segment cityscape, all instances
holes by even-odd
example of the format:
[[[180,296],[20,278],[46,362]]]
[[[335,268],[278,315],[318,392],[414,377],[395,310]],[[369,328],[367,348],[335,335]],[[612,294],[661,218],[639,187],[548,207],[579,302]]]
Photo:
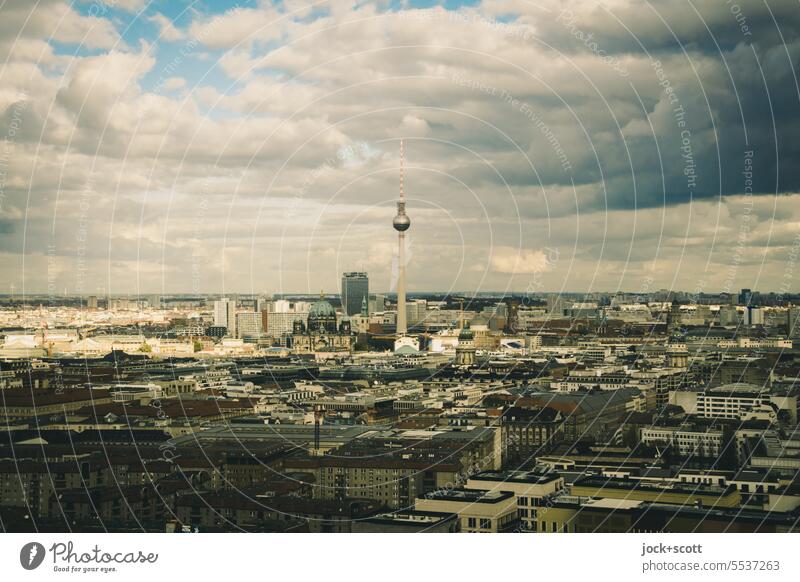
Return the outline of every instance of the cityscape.
[[[289,1],[199,3],[47,0],[40,9],[16,1],[1,5],[0,72],[0,388],[0,530],[9,534],[326,533],[703,534],[800,532],[800,174],[798,168],[800,15],[796,2],[633,2],[337,2],[303,5]],[[19,561],[26,570],[64,554],[27,539]],[[158,555],[136,547],[141,562],[156,562]]]
[[[396,294],[372,293],[367,272],[343,272],[340,293],[327,296],[148,296],[3,299],[1,312],[0,393],[4,407],[0,515],[7,531],[352,532],[787,532],[795,530],[800,505],[800,432],[798,428],[798,365],[793,344],[800,338],[800,298],[742,289],[738,294],[690,294],[678,292],[508,295],[432,294],[406,296],[402,263]],[[401,197],[393,223],[400,246],[411,223]]]

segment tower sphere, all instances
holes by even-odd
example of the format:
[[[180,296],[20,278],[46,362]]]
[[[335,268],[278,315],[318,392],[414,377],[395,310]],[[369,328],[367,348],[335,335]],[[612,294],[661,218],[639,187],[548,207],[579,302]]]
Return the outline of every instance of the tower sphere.
[[[411,222],[408,216],[404,214],[399,214],[394,217],[393,222],[393,226],[395,230],[402,232],[408,230],[410,226]]]

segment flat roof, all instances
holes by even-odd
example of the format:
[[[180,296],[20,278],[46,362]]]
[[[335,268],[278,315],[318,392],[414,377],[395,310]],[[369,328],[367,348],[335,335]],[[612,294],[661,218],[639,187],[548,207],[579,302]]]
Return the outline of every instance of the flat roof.
[[[633,509],[641,506],[645,502],[638,500],[604,498],[592,499],[586,502],[584,505],[596,508],[611,509]]]
[[[487,471],[476,474],[470,477],[470,480],[476,480],[496,482],[524,483],[529,484],[541,484],[548,483],[560,478],[560,475],[554,471],[546,472],[511,470],[506,471]]]
[[[649,491],[663,493],[684,493],[696,495],[701,494],[708,494],[725,495],[736,490],[733,486],[723,487],[698,483],[663,482],[655,483],[634,479],[624,479],[604,477],[596,475],[580,478],[573,483],[573,487],[596,487],[600,489],[631,490]]]
[[[458,518],[456,513],[437,512],[416,510],[406,510],[404,511],[384,513],[373,516],[360,521],[367,522],[402,523],[430,525]]]
[[[504,491],[472,489],[456,489],[452,490],[441,490],[435,491],[419,496],[420,499],[427,499],[445,501],[454,501],[474,503],[497,503],[508,499],[514,497],[514,493],[509,491]]]

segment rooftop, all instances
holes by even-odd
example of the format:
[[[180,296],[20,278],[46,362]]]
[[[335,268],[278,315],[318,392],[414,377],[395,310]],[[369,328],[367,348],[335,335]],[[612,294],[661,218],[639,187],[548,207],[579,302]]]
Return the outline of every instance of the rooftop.
[[[459,489],[447,490],[441,489],[419,496],[420,499],[427,499],[441,501],[450,501],[470,503],[479,503],[492,504],[501,502],[514,497],[514,492],[505,491],[470,489]]]
[[[487,471],[479,473],[471,477],[471,480],[531,484],[542,484],[549,483],[561,477],[555,471],[524,471],[510,470],[508,471]]]

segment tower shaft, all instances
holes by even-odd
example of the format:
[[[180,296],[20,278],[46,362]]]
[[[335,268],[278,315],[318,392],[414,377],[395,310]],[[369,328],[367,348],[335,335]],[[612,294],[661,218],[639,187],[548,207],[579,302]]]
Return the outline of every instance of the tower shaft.
[[[399,199],[397,203],[397,213],[393,221],[393,227],[398,233],[398,268],[397,291],[397,335],[404,336],[407,332],[406,295],[405,277],[406,273],[405,246],[405,232],[410,226],[410,220],[406,213],[405,204],[404,179],[404,151],[403,142],[401,139],[400,144],[400,180]]]
[[[398,335],[405,335],[407,331],[406,289],[405,282],[405,232],[401,231],[398,234],[398,270],[397,293],[397,331]]]

